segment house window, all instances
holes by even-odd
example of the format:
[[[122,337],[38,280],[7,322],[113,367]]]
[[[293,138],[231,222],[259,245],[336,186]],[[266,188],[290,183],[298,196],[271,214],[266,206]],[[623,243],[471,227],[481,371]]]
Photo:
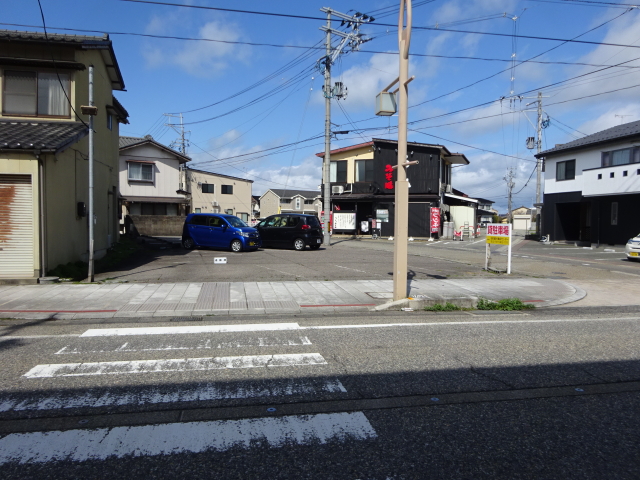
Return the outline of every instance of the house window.
[[[222,185],[221,188],[221,193],[224,194],[233,194],[233,185]]]
[[[195,208],[195,213],[201,213],[201,208]]]
[[[113,126],[113,117],[112,115],[108,113],[107,116],[107,128],[110,130],[112,130]]]
[[[569,160],[556,163],[556,181],[565,180],[570,180],[575,179],[575,160]]]
[[[597,179],[598,177],[598,180],[602,179],[602,174],[598,174]]]
[[[605,167],[635,163],[640,163],[640,147],[634,147],[632,148],[628,148],[604,152],[601,153],[601,166]]]
[[[204,183],[201,185],[202,189],[202,193],[214,193],[214,184],[206,184]]]
[[[246,223],[247,222],[249,221],[249,214],[247,213],[239,213],[237,216]]]
[[[618,223],[618,202],[612,202],[611,205],[611,225],[617,225]]]
[[[336,161],[334,162],[330,162],[330,182],[347,183],[347,161]]]
[[[314,204],[314,200],[312,199],[305,199],[304,202],[305,205],[312,205]]]
[[[280,198],[280,204],[283,205],[288,205],[290,204],[292,199],[290,198]]]
[[[610,178],[614,178],[615,176],[615,172],[610,172]]]
[[[372,182],[374,174],[374,160],[357,160],[355,163],[355,182]]]
[[[296,210],[300,210],[301,208],[301,200],[303,200],[299,197],[296,197],[295,200],[295,208]]]
[[[628,171],[623,171],[623,177],[627,177],[628,175]]]
[[[25,71],[12,71],[6,70],[4,74],[3,103],[3,114],[8,115],[50,116],[69,117],[70,113],[69,102],[64,92],[70,93],[70,75],[63,73],[40,73]]]
[[[153,182],[154,165],[152,164],[128,162],[128,179],[132,181]]]
[[[226,209],[225,212],[225,214],[232,215],[233,215],[233,209]]]

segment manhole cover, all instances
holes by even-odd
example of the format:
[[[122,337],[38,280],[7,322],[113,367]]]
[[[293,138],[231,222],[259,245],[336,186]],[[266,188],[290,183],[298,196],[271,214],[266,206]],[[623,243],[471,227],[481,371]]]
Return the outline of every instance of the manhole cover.
[[[170,321],[175,322],[179,322],[198,321],[203,321],[203,318],[205,317],[175,317],[170,320]]]

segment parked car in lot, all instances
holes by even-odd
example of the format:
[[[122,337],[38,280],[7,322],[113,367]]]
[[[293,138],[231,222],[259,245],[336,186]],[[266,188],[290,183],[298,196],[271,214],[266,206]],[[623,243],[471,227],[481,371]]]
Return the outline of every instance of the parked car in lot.
[[[183,227],[182,244],[185,249],[191,249],[195,247],[211,247],[228,248],[235,253],[244,250],[258,249],[261,245],[261,240],[257,230],[249,226],[236,216],[224,214],[212,214],[194,213],[187,216]]]
[[[318,249],[322,243],[323,239],[320,222],[315,215],[288,213],[271,215],[259,223],[257,227],[263,246],[282,247],[289,247],[299,251],[304,250],[307,245],[312,249]]]
[[[640,234],[628,241],[625,247],[625,252],[628,259],[640,260]]]

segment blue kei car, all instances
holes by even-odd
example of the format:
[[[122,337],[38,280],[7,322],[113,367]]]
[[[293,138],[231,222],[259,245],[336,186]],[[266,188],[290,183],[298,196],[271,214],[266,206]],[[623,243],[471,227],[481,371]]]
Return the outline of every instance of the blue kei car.
[[[250,227],[239,218],[235,216],[226,214],[216,214],[194,213],[187,216],[183,227],[182,244],[185,249],[191,249],[195,247],[209,247],[228,248],[235,253],[245,250],[258,249],[261,245],[261,240],[258,231],[254,228]]]

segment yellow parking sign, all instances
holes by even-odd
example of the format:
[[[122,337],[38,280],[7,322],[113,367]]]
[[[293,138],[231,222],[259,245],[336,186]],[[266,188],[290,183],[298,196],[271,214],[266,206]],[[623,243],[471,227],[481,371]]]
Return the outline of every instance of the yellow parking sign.
[[[488,244],[509,245],[510,243],[510,237],[496,236],[487,236],[486,239],[486,243]]]

